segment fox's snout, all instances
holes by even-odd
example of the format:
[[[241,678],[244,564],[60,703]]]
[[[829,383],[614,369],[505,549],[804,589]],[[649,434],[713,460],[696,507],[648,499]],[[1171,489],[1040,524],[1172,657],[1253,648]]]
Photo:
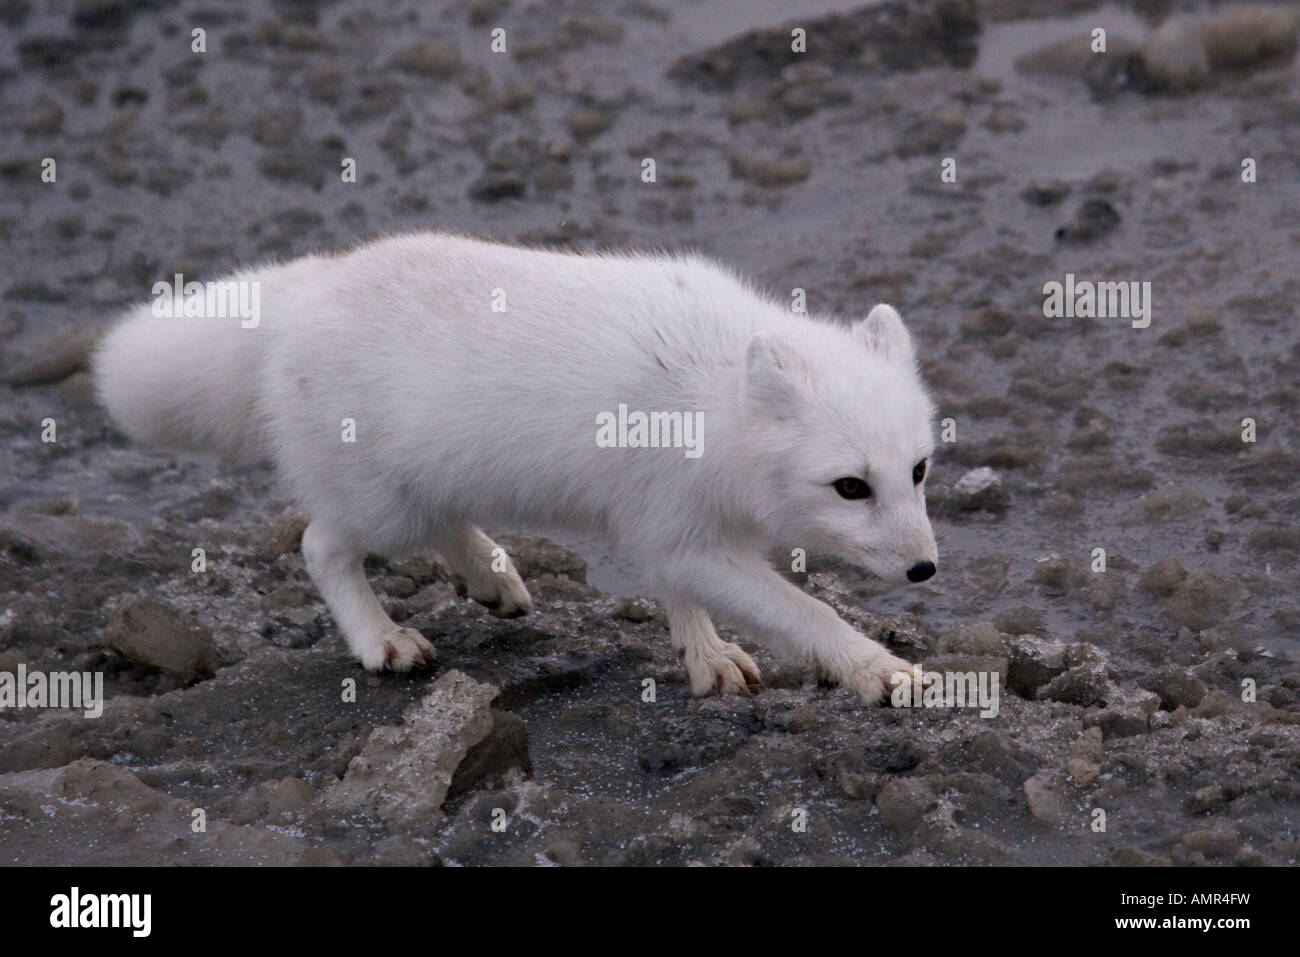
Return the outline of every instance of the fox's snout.
[[[893,526],[891,535],[897,544],[890,550],[888,559],[889,569],[882,576],[897,582],[904,581],[915,584],[929,580],[937,574],[938,556],[938,547],[931,524],[922,507],[904,515]]]
[[[927,580],[935,575],[937,569],[935,563],[929,560],[925,560],[916,563],[907,570],[906,575],[909,582],[918,583]]]

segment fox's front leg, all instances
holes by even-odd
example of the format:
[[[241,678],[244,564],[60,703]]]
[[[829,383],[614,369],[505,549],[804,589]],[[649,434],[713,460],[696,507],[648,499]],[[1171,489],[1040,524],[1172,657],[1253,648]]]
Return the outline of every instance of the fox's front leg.
[[[302,542],[302,552],[307,570],[320,591],[353,653],[369,671],[406,671],[433,660],[437,654],[431,643],[416,629],[396,625],[385,612],[368,585],[364,573],[365,551],[339,530],[320,520],[313,520],[305,530]]]
[[[685,601],[670,601],[666,603],[672,648],[686,670],[692,694],[699,698],[715,690],[722,694],[747,692],[761,687],[762,679],[757,665],[740,647],[719,637],[705,609],[697,604]]]
[[[775,649],[799,658],[815,660],[832,679],[858,693],[865,702],[874,703],[882,699],[892,687],[894,674],[911,671],[912,665],[861,634],[842,620],[833,609],[802,591],[773,570],[761,556],[740,553],[722,552],[680,556],[659,571],[660,586],[679,600],[696,603],[720,619]]]

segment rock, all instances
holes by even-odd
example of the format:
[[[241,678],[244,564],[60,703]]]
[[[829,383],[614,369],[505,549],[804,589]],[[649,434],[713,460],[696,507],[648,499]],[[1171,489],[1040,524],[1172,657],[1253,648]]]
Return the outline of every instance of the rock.
[[[1005,336],[1013,331],[1016,319],[1009,311],[998,306],[985,306],[965,317],[961,323],[961,333],[964,338],[979,339],[994,339]],[[984,467],[968,471],[962,478],[975,483],[975,488],[968,487],[963,490],[969,493],[990,482],[989,476],[1001,483],[993,469]]]
[[[1028,125],[1018,110],[1007,107],[999,107],[994,109],[984,123],[985,128],[996,133],[1015,133],[1024,130]]]
[[[120,27],[126,24],[132,12],[133,4],[128,0],[75,0],[71,17],[72,23],[78,27],[95,29]]]
[[[1297,11],[1261,5],[1236,5],[1211,18],[1174,17],[1159,26],[1144,41],[1135,63],[1140,82],[1150,89],[1187,90],[1202,86],[1212,81],[1217,73],[1230,69],[1241,71],[1259,68],[1294,52],[1300,17]]]
[[[1120,189],[1124,181],[1123,174],[1114,169],[1106,168],[1094,174],[1085,184],[1086,188],[1093,192],[1105,195],[1114,194]]]
[[[56,334],[33,347],[4,378],[12,386],[30,386],[56,383],[88,368],[93,350],[98,340],[98,330],[75,327]]]
[[[927,828],[924,836],[925,846],[937,854],[941,854],[965,864],[988,864],[1006,858],[1008,849],[994,837],[977,829],[964,827],[949,819],[934,820],[927,814]]]
[[[1150,854],[1142,849],[1130,846],[1117,849],[1112,852],[1109,861],[1112,867],[1172,867],[1173,863],[1171,859],[1165,856],[1158,856]]]
[[[342,94],[347,74],[339,64],[330,62],[313,67],[306,75],[306,84],[309,95],[313,99],[330,103],[337,102]]]
[[[522,196],[527,188],[523,175],[516,171],[487,171],[468,187],[471,198],[482,201],[495,201],[505,198]]]
[[[460,65],[461,60],[459,51],[456,47],[430,41],[423,41],[411,45],[399,52],[394,58],[391,65],[400,70],[424,76],[444,78],[452,75]]]
[[[983,510],[998,512],[1004,510],[1007,504],[1007,496],[1000,477],[991,467],[981,467],[967,471],[954,486],[948,500],[957,508],[970,511]]]
[[[1115,708],[1132,709],[1147,715],[1154,715],[1159,707],[1159,699],[1157,695],[1148,691],[1139,689],[1117,689],[1113,690],[1108,707]]]
[[[403,575],[388,575],[381,579],[379,584],[384,593],[395,598],[408,598],[415,594],[418,589],[416,582],[410,577]]]
[[[310,804],[317,796],[317,792],[300,778],[289,776],[275,783],[268,802],[268,809],[271,813],[282,814],[299,812]]]
[[[525,724],[519,716],[512,713],[491,709],[492,727],[487,736],[470,748],[456,769],[447,793],[447,800],[453,800],[473,790],[500,787],[513,768],[531,775],[532,767]]]
[[[253,141],[264,147],[281,149],[299,136],[302,123],[302,113],[296,109],[274,108],[258,114],[251,119]]]
[[[829,82],[835,78],[835,71],[829,66],[823,63],[811,62],[798,62],[785,67],[781,72],[781,82],[792,87],[805,86],[820,86]]]
[[[6,824],[0,831],[0,857],[33,865],[88,866],[130,866],[145,861],[161,866],[220,864],[301,866],[344,863],[336,852],[282,832],[263,827],[234,825],[208,813],[205,831],[195,832],[191,827],[195,805],[149,787],[129,771],[103,761],[83,758],[63,767],[0,774],[0,813]]]
[[[983,772],[995,779],[1011,786],[1017,786],[1035,771],[1035,764],[1032,752],[1018,745],[1004,732],[989,729],[975,734],[973,738],[962,743],[962,749],[971,769]]]
[[[1022,198],[1031,205],[1043,207],[1055,205],[1063,200],[1070,193],[1070,185],[1060,180],[1034,181],[1021,192]]]
[[[1170,622],[1176,627],[1186,627],[1194,631],[1202,631],[1222,621],[1232,609],[1234,603],[1245,595],[1245,590],[1239,583],[1227,578],[1202,571],[1196,571],[1189,574],[1173,594],[1162,603],[1162,609]]]
[[[264,535],[264,546],[271,555],[278,555],[298,551],[301,547],[302,537],[308,523],[305,518],[290,508],[286,508],[267,526]]]
[[[1108,53],[1097,53],[1092,50],[1093,39],[1090,33],[1079,33],[1040,47],[1019,56],[1014,61],[1014,68],[1019,72],[1032,75],[1052,75],[1082,78],[1095,59],[1109,55],[1111,36],[1107,37]]]
[[[1208,501],[1197,489],[1168,485],[1146,494],[1128,512],[1128,517],[1145,522],[1157,522],[1173,520],[1187,520],[1194,517],[1208,506]]]
[[[968,67],[975,61],[981,17],[976,0],[913,0],[904,7],[898,3],[871,4],[820,17],[801,17],[799,23],[809,34],[829,38],[835,51],[836,65],[859,71],[874,71],[884,66],[905,71],[936,65]],[[783,70],[804,60],[804,55],[792,50],[789,24],[781,27],[746,31],[702,52],[692,52],[673,63],[668,76],[714,89],[770,84],[775,70]]]
[[[645,600],[638,598],[623,598],[617,603],[612,612],[612,618],[624,620],[635,623],[641,623],[651,619],[653,612],[652,606]]]
[[[773,862],[772,858],[754,838],[746,837],[739,840],[733,847],[726,851],[723,860],[727,866],[734,867],[770,866]]]
[[[1037,697],[1039,689],[1067,670],[1066,657],[1066,646],[1061,642],[1025,634],[1011,640],[1008,664],[1008,686],[1020,696],[1031,700]]]
[[[583,140],[589,139],[608,129],[613,123],[614,119],[612,115],[601,109],[589,107],[585,107],[573,111],[565,117],[565,123],[570,132],[576,139]]]
[[[829,761],[823,771],[826,778],[834,783],[843,794],[854,799],[866,799],[874,801],[886,782],[885,777],[866,768],[864,759],[860,752],[853,750],[846,750],[834,755]]]
[[[431,832],[460,765],[473,748],[488,737],[494,725],[490,702],[499,694],[496,687],[478,682],[454,668],[438,678],[427,695],[404,710],[401,726],[381,726],[373,732],[360,753],[352,759],[343,778],[326,788],[324,805],[337,812],[362,811],[374,814],[392,827],[426,834]]]
[[[905,123],[895,151],[899,156],[906,157],[921,154],[928,154],[956,144],[966,132],[966,123],[960,111],[948,106],[942,106],[929,113],[916,116]]]
[[[1096,727],[1101,731],[1104,740],[1141,734],[1151,730],[1153,717],[1159,706],[1159,696],[1144,690],[1130,690],[1120,689],[1112,685],[1107,691],[1106,708],[1089,712],[1084,718],[1084,728]]]
[[[1247,718],[1258,718],[1270,706],[1263,702],[1250,703],[1244,702],[1236,695],[1229,695],[1214,689],[1206,694],[1199,705],[1191,713],[1200,718],[1216,718],[1228,715],[1235,715]]]
[[[806,180],[811,173],[811,166],[806,160],[795,158],[779,158],[766,156],[752,152],[733,152],[730,157],[731,172],[734,177],[752,182],[756,185],[766,187],[779,187]]]
[[[509,553],[521,578],[529,579],[548,574],[567,578],[585,585],[587,578],[587,563],[578,553],[565,546],[543,538],[531,538],[508,534],[495,536],[497,540]]]
[[[1194,708],[1201,702],[1207,692],[1207,686],[1187,669],[1173,665],[1162,668],[1150,675],[1145,676],[1139,683],[1141,687],[1157,694],[1160,699],[1160,706],[1163,710],[1172,711],[1181,705],[1189,709]]]
[[[1223,807],[1229,803],[1231,796],[1222,785],[1215,784],[1199,788],[1184,801],[1184,808],[1195,814],[1204,814]]]
[[[17,118],[18,124],[27,135],[39,137],[47,137],[58,133],[64,123],[65,114],[59,103],[43,93],[29,106],[22,111]]]
[[[278,586],[266,594],[265,598],[268,604],[277,609],[294,609],[309,606],[313,600],[313,594],[303,585],[291,583]]]
[[[1032,580],[1042,586],[1045,595],[1056,597],[1062,596],[1073,590],[1080,590],[1084,577],[1083,573],[1075,569],[1057,553],[1037,560]]]
[[[999,631],[1012,635],[1021,635],[1038,636],[1043,634],[1046,628],[1044,612],[1041,607],[1037,608],[1021,605],[1006,610],[996,615],[993,620],[993,624]]]
[[[903,777],[890,779],[875,797],[875,805],[881,816],[882,821],[894,832],[902,836],[909,836],[917,831],[928,807],[934,803],[935,797],[932,786],[925,778]]]
[[[1102,662],[1091,662],[1074,667],[1058,675],[1039,690],[1038,697],[1044,700],[1051,700],[1088,707],[1106,703],[1114,688],[1107,665]]]
[[[654,741],[642,748],[638,754],[638,763],[642,770],[650,774],[668,776],[680,771],[687,760],[682,748],[671,742]]]
[[[1121,218],[1114,206],[1106,200],[1098,198],[1091,198],[1084,201],[1073,220],[1056,231],[1055,238],[1060,242],[1070,244],[1081,244],[1091,242],[1109,233],[1119,225]]]
[[[1211,67],[1215,69],[1251,69],[1268,64],[1275,59],[1292,55],[1296,48],[1296,35],[1300,25],[1300,12],[1275,6],[1254,4],[1242,4],[1228,8],[1220,15],[1204,23],[1200,31],[1202,43]]]
[[[420,843],[406,835],[396,834],[382,839],[374,845],[372,859],[375,864],[381,866],[410,867],[442,864],[437,855],[422,847]]]
[[[1066,763],[1066,768],[1071,777],[1081,784],[1087,784],[1100,773],[1103,741],[1103,731],[1097,727],[1086,728],[1071,746],[1070,755]]]
[[[1169,556],[1146,570],[1139,582],[1139,587],[1156,597],[1166,597],[1173,594],[1186,578],[1187,573],[1176,557]]]
[[[75,373],[61,381],[57,387],[58,394],[70,407],[79,410],[87,410],[95,407],[98,399],[95,388],[93,378],[87,370]]]
[[[492,109],[503,111],[512,111],[532,106],[536,97],[536,92],[532,86],[519,83],[508,83],[494,97],[492,103]]]
[[[997,675],[999,695],[1007,685],[1008,659],[1002,656],[947,653],[926,656],[923,663],[924,670],[937,672],[946,675],[952,674],[975,675],[977,680],[983,675]],[[966,686],[968,694],[974,695],[977,686],[969,681]],[[976,707],[974,700],[969,700],[966,707]]]
[[[919,747],[910,740],[902,740],[884,744],[874,749],[871,758],[888,773],[899,774],[913,770],[925,757],[924,747]]]
[[[114,519],[93,519],[71,514],[43,514],[27,512],[17,517],[10,528],[0,528],[0,542],[6,542],[9,552],[24,561],[35,563],[51,557],[75,557],[102,552],[141,553],[147,547],[144,537],[138,528]]]
[[[1061,791],[1063,785],[1057,773],[1046,770],[1041,770],[1023,783],[1023,788],[1031,814],[1038,820],[1055,827],[1060,827],[1069,821],[1074,815],[1075,811],[1070,802]]]
[[[1210,858],[1226,856],[1237,850],[1241,842],[1233,825],[1224,822],[1210,826],[1190,829],[1181,835],[1181,843],[1191,851],[1199,851]]]
[[[748,122],[761,119],[771,112],[771,105],[769,101],[762,99],[739,99],[730,103],[727,108],[728,122],[732,125],[738,125]]]
[[[1006,659],[1011,639],[988,620],[963,623],[941,637],[935,646],[935,651],[939,653],[949,653],[992,656]]]
[[[111,613],[104,632],[104,644],[140,665],[160,670],[186,681],[213,676],[218,664],[210,631],[202,623],[170,606],[142,596],[129,596]]]
[[[940,862],[936,857],[923,847],[915,847],[906,853],[887,862],[886,867],[907,867],[911,868],[940,866]]]

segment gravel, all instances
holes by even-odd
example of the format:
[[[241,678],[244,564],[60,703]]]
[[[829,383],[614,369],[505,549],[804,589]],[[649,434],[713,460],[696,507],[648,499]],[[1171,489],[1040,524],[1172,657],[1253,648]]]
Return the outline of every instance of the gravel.
[[[1300,346],[1294,326],[1295,65],[1274,52],[1210,69],[1174,96],[1130,68],[1149,34],[1144,3],[1113,7],[1112,62],[1082,61],[1068,45],[1019,71],[1016,59],[1089,31],[1098,11],[1021,20],[1021,5],[924,0],[800,18],[810,53],[793,52],[789,24],[762,19],[721,23],[691,7],[557,4],[481,6],[187,2],[167,9],[100,0],[55,9],[23,4],[6,14],[0,240],[12,265],[0,293],[0,669],[103,673],[104,714],[0,707],[0,861],[30,863],[165,864],[1295,864],[1300,853],[1300,679],[1295,477],[1300,459]],[[369,578],[389,610],[436,645],[437,663],[413,675],[369,676],[353,663],[301,562],[302,521],[269,471],[134,448],[107,423],[83,370],[98,333],[119,310],[174,273],[212,278],[248,262],[336,249],[376,234],[431,226],[555,248],[694,247],[737,267],[782,300],[802,288],[812,311],[856,316],[890,300],[908,321],[943,424],[927,481],[941,550],[938,576],[918,586],[893,586],[813,555],[799,584],[901,657],[1000,676],[999,709],[867,708],[805,666],[751,647],[768,685],[752,697],[693,699],[670,649],[662,611],[615,555],[533,530],[493,529],[535,595],[531,617],[503,622],[457,594],[457,582],[434,556],[368,560]],[[1065,276],[1153,282],[1152,327],[1104,319],[1044,319],[1042,287]],[[206,55],[174,26],[209,21]],[[510,55],[490,54],[488,29],[508,26]],[[39,180],[45,156],[57,159],[57,182]],[[340,180],[342,158],[357,160],[357,182]],[[1242,181],[1244,153],[1258,162],[1257,181]]]

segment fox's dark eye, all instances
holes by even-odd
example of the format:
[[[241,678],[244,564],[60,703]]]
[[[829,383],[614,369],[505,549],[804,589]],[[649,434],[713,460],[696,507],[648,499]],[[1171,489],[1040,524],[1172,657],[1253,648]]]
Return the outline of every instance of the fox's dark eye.
[[[855,477],[845,477],[834,482],[833,486],[839,495],[846,499],[862,499],[870,497],[871,493],[870,487],[866,481]]]
[[[914,484],[919,484],[925,476],[926,472],[926,460],[923,459],[914,466],[912,475]]]

